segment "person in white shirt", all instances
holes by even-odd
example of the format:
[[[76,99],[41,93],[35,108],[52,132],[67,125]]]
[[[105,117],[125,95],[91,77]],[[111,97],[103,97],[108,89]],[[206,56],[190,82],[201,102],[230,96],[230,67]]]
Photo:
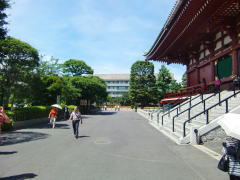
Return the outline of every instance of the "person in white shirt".
[[[76,106],[71,114],[69,120],[71,121],[72,119],[72,123],[74,135],[77,140],[78,136],[79,130],[79,126],[80,120],[82,125],[82,117],[80,112],[79,111],[77,106]]]

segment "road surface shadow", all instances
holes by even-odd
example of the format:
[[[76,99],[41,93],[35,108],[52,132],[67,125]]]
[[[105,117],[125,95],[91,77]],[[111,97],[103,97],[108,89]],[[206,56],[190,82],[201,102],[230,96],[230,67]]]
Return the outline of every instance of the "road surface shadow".
[[[44,139],[50,136],[49,135],[44,133],[34,132],[28,132],[24,131],[26,132],[13,132],[2,134],[0,136],[0,146],[4,146],[9,145],[21,143],[32,141],[43,139]]]
[[[0,178],[0,180],[22,180],[35,178],[37,175],[32,173],[27,173],[23,174],[17,175],[6,177],[4,177]]]
[[[116,112],[111,112],[99,111],[100,112],[95,112],[90,115],[112,115],[118,113]]]
[[[28,129],[48,129],[52,128],[52,124],[48,123],[46,124],[42,124],[29,127]],[[58,129],[70,129],[69,125],[67,124],[60,124],[57,122],[56,121],[55,128]]]
[[[8,155],[17,153],[17,151],[13,151],[3,152],[0,151],[0,155]]]

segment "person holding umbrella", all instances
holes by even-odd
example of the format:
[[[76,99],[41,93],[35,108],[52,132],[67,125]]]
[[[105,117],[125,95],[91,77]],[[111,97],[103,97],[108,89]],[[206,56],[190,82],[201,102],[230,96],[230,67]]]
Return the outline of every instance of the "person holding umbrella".
[[[240,114],[228,113],[229,114],[225,114],[222,119],[218,122],[221,127],[223,128],[227,135],[226,142],[227,143],[223,143],[224,149],[224,155],[225,153],[228,159],[228,172],[230,180],[240,180],[240,123],[239,118],[240,120]]]
[[[77,106],[76,106],[71,114],[69,120],[69,121],[73,120],[72,121],[73,132],[76,139],[78,138],[79,128],[79,124],[80,120],[82,125],[82,117],[80,112],[79,111]]]
[[[52,128],[55,128],[55,125],[58,111],[56,107],[53,107],[50,111],[48,118],[50,119],[50,124],[52,124]]]

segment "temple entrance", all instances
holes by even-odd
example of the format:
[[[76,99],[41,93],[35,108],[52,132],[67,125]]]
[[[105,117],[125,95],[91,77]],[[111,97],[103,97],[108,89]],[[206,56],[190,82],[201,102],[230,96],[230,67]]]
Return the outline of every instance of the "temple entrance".
[[[237,75],[240,76],[240,49],[238,49],[237,52],[237,67],[238,65],[237,70]]]
[[[216,66],[216,76],[219,80],[220,79],[231,76],[232,74],[232,57],[228,55],[227,55],[223,57],[218,60]]]

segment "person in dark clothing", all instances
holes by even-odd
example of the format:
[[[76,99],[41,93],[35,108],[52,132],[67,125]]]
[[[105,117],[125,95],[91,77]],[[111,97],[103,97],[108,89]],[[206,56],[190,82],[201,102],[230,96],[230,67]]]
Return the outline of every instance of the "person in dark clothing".
[[[201,87],[203,94],[205,92],[206,88],[207,84],[206,86],[206,79],[204,78],[203,77]]]
[[[240,159],[239,154],[240,140],[237,139],[230,136],[227,136],[226,141],[226,143],[223,143],[225,153],[227,156],[229,160],[229,167],[228,172],[230,180],[240,180]]]
[[[64,120],[67,120],[69,117],[69,110],[67,106],[68,105],[65,105],[64,110]]]

